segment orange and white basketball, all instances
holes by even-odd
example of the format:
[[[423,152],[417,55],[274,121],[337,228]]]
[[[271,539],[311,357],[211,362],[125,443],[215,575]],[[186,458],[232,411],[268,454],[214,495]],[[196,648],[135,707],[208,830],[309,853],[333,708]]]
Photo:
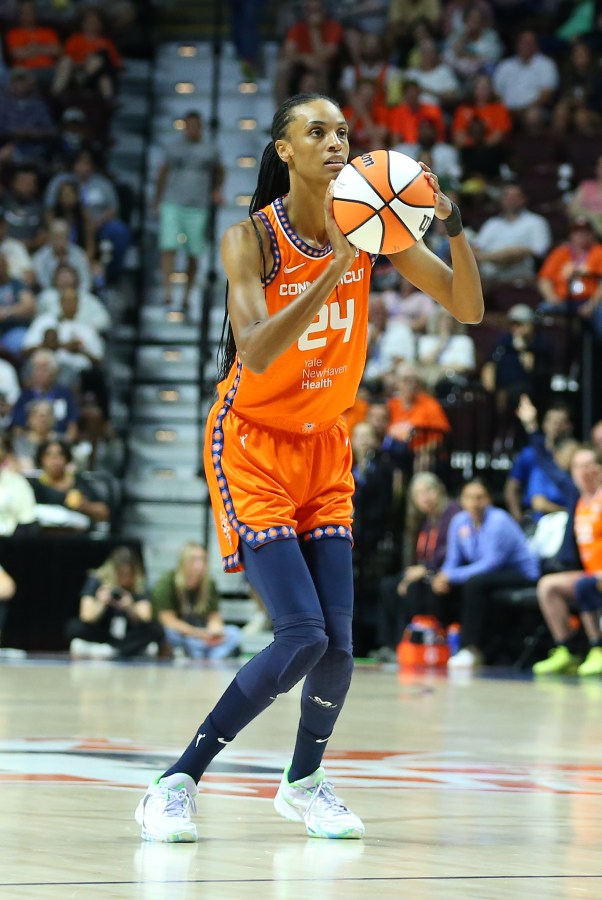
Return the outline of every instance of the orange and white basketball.
[[[395,151],[377,150],[362,155],[344,166],[334,182],[333,215],[340,229],[354,246],[373,254],[392,254],[406,249],[423,237],[433,219],[435,199],[434,192],[418,162],[404,154]]]

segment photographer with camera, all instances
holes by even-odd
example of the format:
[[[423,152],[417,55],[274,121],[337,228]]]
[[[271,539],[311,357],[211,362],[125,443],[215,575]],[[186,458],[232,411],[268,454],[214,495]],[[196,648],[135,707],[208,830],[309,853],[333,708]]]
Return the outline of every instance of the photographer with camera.
[[[142,564],[138,557],[128,547],[119,547],[114,550],[102,566],[88,575],[81,594],[79,618],[70,620],[65,629],[70,642],[71,657],[112,658],[128,658],[141,654],[154,644],[156,653],[163,638],[163,627],[152,619],[152,605],[148,598]]]

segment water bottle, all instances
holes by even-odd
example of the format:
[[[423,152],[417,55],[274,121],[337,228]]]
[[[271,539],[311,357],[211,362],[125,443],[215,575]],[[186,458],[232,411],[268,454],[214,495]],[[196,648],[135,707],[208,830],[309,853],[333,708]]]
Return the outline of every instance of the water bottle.
[[[447,630],[447,641],[450,657],[458,653],[461,648],[461,629],[459,623],[452,623]]]

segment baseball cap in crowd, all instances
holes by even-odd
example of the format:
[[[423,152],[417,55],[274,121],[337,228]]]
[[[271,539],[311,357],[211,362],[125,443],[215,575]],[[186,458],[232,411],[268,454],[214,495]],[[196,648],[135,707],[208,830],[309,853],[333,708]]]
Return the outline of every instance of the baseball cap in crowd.
[[[533,322],[535,315],[534,310],[526,304],[520,303],[512,306],[508,312],[508,317],[509,321],[523,324]]]
[[[589,230],[593,232],[593,228],[592,224],[589,219],[582,216],[573,219],[570,224],[570,230],[583,229]]]

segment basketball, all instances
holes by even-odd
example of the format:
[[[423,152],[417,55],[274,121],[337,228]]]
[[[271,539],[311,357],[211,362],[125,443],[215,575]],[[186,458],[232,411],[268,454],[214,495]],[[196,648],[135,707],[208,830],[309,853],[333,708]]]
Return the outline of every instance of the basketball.
[[[375,254],[391,254],[407,249],[422,237],[430,225],[434,215],[434,192],[418,162],[404,154],[395,151],[377,150],[362,155],[344,166],[334,182],[333,214],[338,226],[352,244],[360,249]]]

